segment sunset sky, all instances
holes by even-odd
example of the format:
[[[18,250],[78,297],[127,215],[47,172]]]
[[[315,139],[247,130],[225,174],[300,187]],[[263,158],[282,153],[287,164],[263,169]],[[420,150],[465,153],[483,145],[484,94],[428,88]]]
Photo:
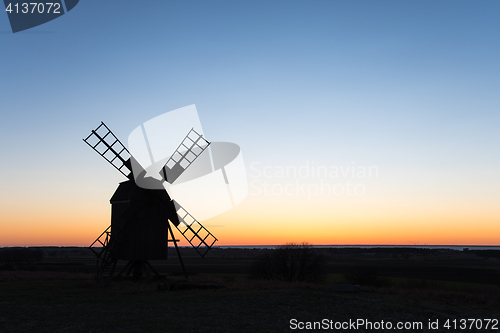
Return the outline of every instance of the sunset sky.
[[[32,29],[13,34],[6,14],[0,14],[0,246],[88,246],[110,223],[110,198],[119,183],[126,179],[81,141],[103,120],[126,145],[129,132],[144,122],[168,111],[195,103],[208,140],[235,142],[241,147],[248,175],[249,195],[239,206],[221,215],[202,222],[219,240],[218,245],[266,245],[302,242],[320,245],[373,244],[426,245],[500,245],[500,2],[495,0],[475,1],[448,0],[438,1],[318,1],[117,1],[84,0],[65,16]]]

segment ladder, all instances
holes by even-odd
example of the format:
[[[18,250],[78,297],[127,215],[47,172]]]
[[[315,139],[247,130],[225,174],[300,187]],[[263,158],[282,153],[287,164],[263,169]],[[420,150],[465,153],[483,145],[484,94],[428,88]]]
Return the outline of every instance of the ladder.
[[[119,239],[124,237],[118,237],[121,235],[125,235],[122,230],[114,226],[118,234],[111,238],[111,224],[88,248],[93,251],[97,258],[97,263],[96,261],[97,269],[97,278],[100,278],[104,276],[113,276],[117,261],[116,255],[113,252],[114,244],[119,243]]]
[[[89,249],[93,251],[97,258],[97,278],[107,275],[108,276],[112,276],[116,265],[117,260],[111,254],[111,238],[111,225],[89,246]],[[94,247],[99,243],[102,247]]]

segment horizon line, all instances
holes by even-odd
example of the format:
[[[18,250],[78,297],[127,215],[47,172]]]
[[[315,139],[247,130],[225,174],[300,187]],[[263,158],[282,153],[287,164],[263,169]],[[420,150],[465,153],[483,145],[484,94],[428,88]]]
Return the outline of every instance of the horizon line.
[[[416,247],[421,246],[428,247],[426,246],[449,247],[500,247],[500,245],[484,245],[456,244],[412,244],[414,245],[406,244],[407,245],[401,244],[342,244],[338,245],[332,244],[311,244],[307,243],[307,245],[315,246],[338,247],[368,246],[379,247]],[[68,245],[15,245],[13,246],[1,246],[0,248],[18,248],[41,247],[70,247],[89,248],[88,246]],[[221,247],[275,247],[293,244],[296,245],[301,245],[304,243],[291,243],[287,244],[278,244],[256,245],[219,245],[213,246],[214,248]],[[191,246],[187,245],[180,245],[179,247],[191,248]]]

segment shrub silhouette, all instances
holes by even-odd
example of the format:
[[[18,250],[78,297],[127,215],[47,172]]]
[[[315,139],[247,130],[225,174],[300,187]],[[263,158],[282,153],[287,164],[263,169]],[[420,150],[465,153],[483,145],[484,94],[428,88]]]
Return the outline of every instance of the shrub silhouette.
[[[249,278],[255,279],[278,280],[292,282],[322,282],[326,276],[325,262],[325,258],[314,249],[307,243],[298,244],[292,243],[288,243],[271,250],[267,250],[261,255],[257,256],[250,266]]]

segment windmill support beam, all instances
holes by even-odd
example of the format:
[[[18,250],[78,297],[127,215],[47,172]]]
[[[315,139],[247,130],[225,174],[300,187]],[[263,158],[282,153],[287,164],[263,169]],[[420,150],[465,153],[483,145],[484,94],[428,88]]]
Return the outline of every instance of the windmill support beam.
[[[118,277],[119,277],[123,274],[125,273],[125,275],[129,275],[130,274],[131,266],[133,262],[132,261],[128,261],[127,263],[117,276]]]
[[[188,279],[188,277],[183,261],[177,244],[178,240],[175,239],[170,223],[170,221],[167,221],[169,231],[172,239],[168,241],[172,241],[174,244],[175,249],[179,259],[183,272],[186,279]]]
[[[127,263],[117,276],[118,277],[119,277],[123,275],[128,276],[132,274],[133,278],[137,280],[141,278],[147,270],[144,269],[147,268],[158,278],[161,278],[161,276],[155,268],[146,260],[131,260],[127,262]]]

